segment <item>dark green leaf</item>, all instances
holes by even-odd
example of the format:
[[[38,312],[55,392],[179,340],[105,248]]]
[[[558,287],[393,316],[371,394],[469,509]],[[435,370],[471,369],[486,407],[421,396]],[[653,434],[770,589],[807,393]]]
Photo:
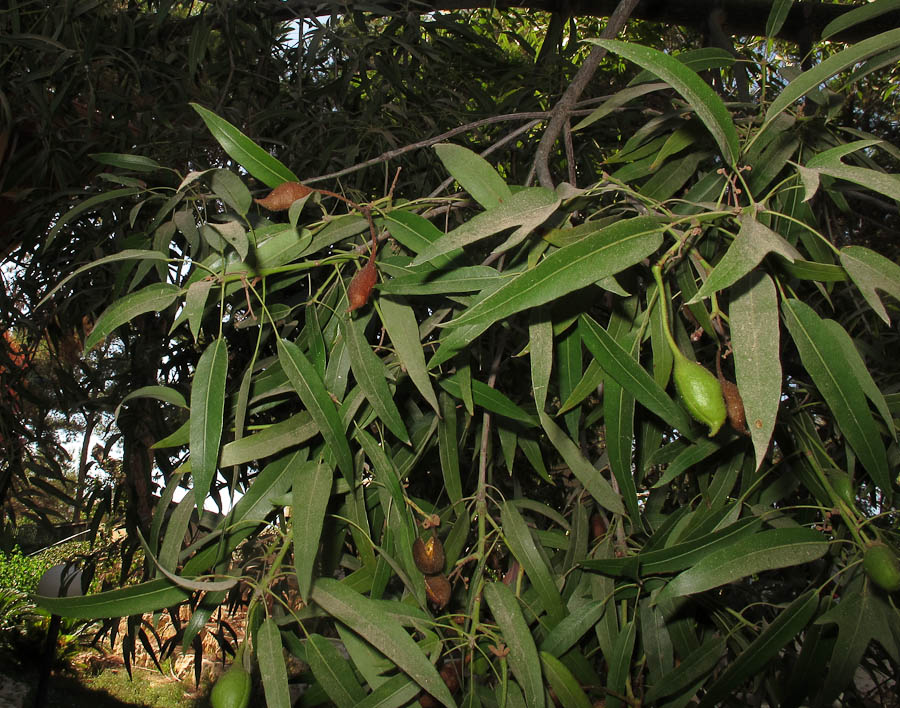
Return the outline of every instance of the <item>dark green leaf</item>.
[[[222,432],[228,362],[227,341],[218,337],[206,349],[198,362],[191,390],[190,440],[191,468],[196,506],[202,509],[216,474]]]

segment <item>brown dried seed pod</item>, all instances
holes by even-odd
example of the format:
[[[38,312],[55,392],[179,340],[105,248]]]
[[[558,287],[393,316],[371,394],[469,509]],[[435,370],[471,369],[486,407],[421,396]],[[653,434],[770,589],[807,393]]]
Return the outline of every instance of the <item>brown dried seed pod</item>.
[[[427,575],[435,575],[442,572],[445,564],[445,556],[442,542],[436,536],[432,536],[425,540],[421,538],[417,538],[413,545],[412,551],[414,560],[417,567],[421,572]]]
[[[460,687],[461,664],[458,661],[444,663],[440,668],[439,673],[445,684],[452,694],[456,694]]]
[[[429,600],[436,610],[442,610],[449,602],[452,591],[448,578],[443,574],[438,575],[425,576],[425,584],[426,594]]]
[[[374,255],[374,250],[367,264],[355,274],[348,287],[347,293],[349,306],[347,311],[351,312],[365,305],[368,301],[375,284],[377,277]]]
[[[264,198],[255,200],[258,204],[271,211],[281,211],[289,209],[293,202],[306,196],[314,191],[314,190],[298,182],[285,182],[275,188]]]
[[[726,405],[727,418],[732,429],[741,434],[748,434],[745,413],[742,398],[738,388],[734,383],[720,376],[720,383],[724,400]]]

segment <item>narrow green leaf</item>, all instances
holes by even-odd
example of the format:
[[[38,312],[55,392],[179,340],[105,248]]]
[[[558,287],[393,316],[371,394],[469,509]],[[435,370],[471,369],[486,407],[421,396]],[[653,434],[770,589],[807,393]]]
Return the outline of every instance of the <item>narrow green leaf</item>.
[[[605,382],[603,402],[605,433],[610,469],[617,482],[629,516],[635,525],[640,525],[641,514],[639,510],[632,463],[632,449],[634,438],[634,424],[635,398],[612,378],[608,378]]]
[[[629,87],[618,91],[606,100],[595,110],[572,127],[572,132],[577,131],[589,126],[634,99],[650,93],[668,88],[668,84],[660,82]]]
[[[849,246],[842,249],[840,255],[841,263],[870,306],[886,324],[890,325],[890,317],[877,291],[881,291],[900,301],[900,267],[894,262],[867,248],[860,246]]]
[[[765,32],[767,37],[772,38],[776,37],[788,15],[793,4],[793,0],[774,0],[767,19]]]
[[[96,619],[110,617],[123,617],[142,614],[177,605],[188,599],[190,593],[165,579],[158,579],[127,587],[85,596],[55,598],[40,596],[33,596],[37,605],[53,614],[76,619]]]
[[[317,681],[337,708],[353,708],[358,705],[365,699],[366,695],[348,662],[331,641],[318,634],[310,634],[307,639],[306,648],[306,659]]]
[[[694,650],[682,660],[680,664],[651,686],[644,697],[644,701],[649,704],[660,699],[683,691],[711,672],[719,662],[726,649],[725,639],[720,637],[713,637]]]
[[[556,657],[546,652],[540,652],[540,658],[545,678],[546,678],[563,708],[591,708],[592,704],[571,671]]]
[[[199,338],[201,323],[209,292],[214,283],[213,280],[202,279],[193,283],[188,287],[185,299],[185,311],[188,321],[189,327],[195,342]]]
[[[437,397],[428,374],[417,321],[412,308],[401,298],[379,298],[378,306],[382,321],[403,367],[418,390],[436,412],[440,413]]]
[[[314,367],[296,345],[280,338],[277,342],[279,360],[292,385],[317,426],[348,483],[353,486],[355,476],[352,455],[337,408],[326,390],[323,382]]]
[[[416,683],[410,680],[403,674],[398,674],[391,677],[382,683],[363,700],[354,705],[358,708],[398,708],[406,705],[420,693],[420,688]]]
[[[111,201],[141,193],[145,190],[135,187],[125,188],[107,191],[89,198],[81,202],[60,217],[48,233],[44,246],[45,248],[49,246],[63,227],[77,217],[86,212],[90,211],[99,205]]]
[[[299,593],[304,600],[308,601],[327,506],[330,499],[333,482],[333,469],[320,458],[315,462],[308,462],[295,468],[293,475],[292,490],[292,508],[291,519],[293,534],[294,563]]]
[[[211,174],[210,185],[214,193],[229,207],[241,216],[245,216],[249,210],[252,203],[252,197],[249,190],[239,176],[230,170],[222,169],[216,169]]]
[[[657,604],[676,597],[702,592],[760,572],[811,562],[825,554],[829,545],[821,533],[808,529],[795,527],[767,530],[739,540],[730,545],[708,553],[694,565],[674,578],[657,596]]]
[[[519,422],[529,427],[534,427],[539,423],[536,419],[513,402],[504,394],[477,380],[471,380],[471,390],[474,404],[491,412]],[[458,371],[437,381],[440,387],[459,400],[464,400],[464,388],[466,380]]]
[[[315,582],[312,592],[312,600],[328,613],[345,624],[387,657],[423,688],[446,706],[456,706],[455,701],[435,668],[409,635],[401,626],[381,613],[373,601],[368,599],[334,579],[320,578]]]
[[[540,649],[556,657],[561,657],[579,641],[583,635],[595,626],[607,608],[607,604],[597,600],[591,600],[573,610],[547,634],[540,645]]]
[[[165,168],[156,161],[151,158],[139,155],[103,152],[105,153],[94,153],[87,155],[92,159],[98,163],[123,169],[136,172],[151,172]]]
[[[156,283],[121,298],[108,307],[100,316],[95,323],[93,328],[85,340],[84,351],[89,351],[118,327],[145,313],[162,311],[172,304],[181,293],[181,289],[175,285],[163,283]]]
[[[591,38],[586,40],[603,47],[630,60],[651,71],[669,84],[687,101],[710,132],[718,145],[723,156],[730,166],[736,164],[740,148],[738,135],[729,112],[720,96],[692,70],[676,59],[657,50],[631,43],[622,42],[617,40]]]
[[[561,621],[566,614],[566,609],[550,568],[546,564],[540,554],[529,529],[523,517],[512,503],[506,502],[501,505],[501,523],[506,541],[515,558],[521,565],[536,591],[547,614],[547,623],[551,628]]]
[[[231,246],[237,253],[242,263],[246,260],[249,252],[249,242],[245,228],[238,222],[233,220],[221,223],[211,223],[206,225],[200,232],[207,238],[212,230],[219,237]]]
[[[157,386],[145,386],[131,392],[124,397],[114,411],[114,418],[118,418],[119,413],[123,405],[128,401],[139,398],[150,398],[174,405],[183,408],[187,408],[187,404],[183,395],[177,390],[164,386]]]
[[[545,701],[540,659],[530,630],[522,614],[518,601],[509,588],[501,582],[490,582],[485,584],[483,593],[503,635],[505,643],[509,649],[508,659],[509,665],[524,693],[526,704],[532,708],[543,708]]]
[[[451,504],[456,505],[462,498],[462,488],[459,465],[459,457],[456,414],[456,404],[448,394],[442,392],[439,397],[441,419],[438,424],[438,436],[439,452],[443,481]]]
[[[592,352],[602,369],[635,397],[639,402],[669,425],[673,426],[685,435],[691,435],[691,424],[685,412],[678,406],[640,365],[601,327],[590,316],[582,315],[579,326],[585,346]]]
[[[875,482],[887,496],[891,493],[891,479],[885,447],[863,392],[854,378],[847,376],[849,365],[840,345],[822,319],[807,305],[799,300],[788,299],[783,302],[782,310],[786,325],[797,347],[804,365],[829,408],[847,441]]]
[[[216,474],[222,432],[228,362],[227,344],[225,338],[217,338],[206,349],[198,362],[191,388],[190,443],[190,455],[193,485],[197,509],[202,509]]]
[[[613,657],[609,664],[609,669],[607,677],[607,686],[617,694],[622,695],[626,694],[626,687],[630,679],[632,659],[636,638],[637,625],[633,618],[623,626],[616,639],[613,650]],[[618,708],[625,705],[623,701],[612,694],[607,694],[606,705],[610,708]]]
[[[747,422],[755,452],[757,470],[762,463],[773,433],[781,396],[782,373],[781,368],[777,293],[771,277],[762,272],[755,272],[745,277],[735,288],[729,311],[737,385],[742,398]]]
[[[853,339],[845,329],[836,321],[826,318],[822,323],[835,342],[839,345],[847,363],[849,371],[855,379],[859,387],[872,402],[882,417],[891,437],[896,440],[896,428],[889,408],[882,392],[874,380]]]
[[[425,270],[416,270],[394,278],[381,284],[378,290],[383,294],[399,294],[415,296],[479,291],[490,285],[509,277],[502,275],[495,269],[488,266],[464,266],[447,271]],[[390,272],[391,268],[388,264],[381,269]]]
[[[290,181],[299,182],[299,178],[279,161],[245,135],[234,126],[211,111],[195,103],[190,103],[195,111],[200,115],[210,132],[228,155],[246,169],[248,173],[273,189],[284,182]]]
[[[769,126],[777,116],[808,93],[842,71],[878,53],[900,44],[900,29],[894,29],[863,40],[829,57],[811,69],[803,73],[787,85],[769,106],[760,132]]]
[[[418,254],[424,251],[443,237],[444,233],[428,220],[418,214],[396,208],[381,219],[376,220],[376,227],[386,227],[394,238],[413,253]],[[462,254],[462,249],[457,249],[438,257],[430,259],[430,264],[437,269],[444,268]]]
[[[283,654],[281,635],[276,620],[272,617],[268,617],[258,629],[256,633],[256,652],[265,694],[267,708],[290,708],[291,702],[287,679],[287,672]]]
[[[64,286],[68,282],[82,273],[108,263],[126,260],[144,260],[169,261],[167,255],[155,250],[127,249],[96,260],[80,267],[68,275],[48,292],[39,302],[36,308],[40,308],[44,303]]]
[[[653,605],[650,598],[646,597],[639,602],[639,610],[641,642],[646,656],[648,672],[647,683],[652,686],[660,682],[662,678],[674,668],[674,651],[671,638],[667,629],[664,615],[659,608]]]
[[[876,18],[886,13],[900,9],[900,0],[876,0],[876,1],[853,8],[839,15],[822,29],[821,40],[824,40],[853,26]]]
[[[367,324],[367,319],[340,318],[340,327],[349,356],[352,370],[357,382],[380,419],[400,440],[408,444],[410,438],[387,382],[387,372],[381,360],[372,350],[371,346],[365,337],[364,331]]]
[[[318,426],[307,411],[302,411],[278,423],[273,424],[256,433],[225,444],[222,449],[220,465],[225,467],[268,458],[289,447],[296,446],[314,437],[319,431]]]
[[[531,322],[529,326],[529,356],[531,368],[532,386],[535,403],[538,410],[545,410],[553,362],[553,331],[552,322],[547,318],[547,314],[536,310],[532,316]]]
[[[801,254],[778,234],[758,222],[751,213],[742,213],[738,218],[741,229],[726,253],[715,267],[699,291],[690,301],[695,302],[731,285],[755,268],[769,252],[776,252],[790,262],[801,258]]]
[[[752,676],[756,675],[772,660],[779,655],[785,645],[795,640],[815,615],[819,602],[818,594],[811,589],[797,598],[768,625],[751,644],[734,659],[730,661],[725,669],[709,687],[700,704],[700,708],[711,708],[733,694],[735,686],[741,685]]]
[[[746,517],[720,530],[665,548],[643,551],[636,556],[620,558],[589,559],[581,562],[583,567],[614,577],[629,575],[635,568],[639,569],[639,577],[647,577],[651,575],[677,572],[691,567],[716,550],[730,546],[739,539],[754,533],[760,528],[762,521],[757,517]]]
[[[568,467],[598,504],[614,513],[624,515],[625,509],[620,495],[615,492],[611,485],[603,476],[583,455],[578,445],[545,413],[539,412],[542,426],[552,444],[560,454]]]
[[[513,278],[489,296],[451,322],[451,326],[478,325],[482,331],[492,324],[517,312],[544,304],[596,282],[600,278],[618,273],[647,257],[661,245],[662,239],[658,222],[650,217],[638,217],[619,221],[551,254],[534,267]]]
[[[519,242],[544,221],[556,210],[561,200],[555,192],[541,187],[530,187],[517,192],[506,199],[499,205],[476,215],[468,221],[447,234],[417,255],[411,265],[416,266],[431,261],[452,251],[466,246],[510,228],[517,227],[515,231],[500,248],[494,251],[505,250]]]
[[[446,169],[472,198],[486,209],[498,206],[511,196],[511,191],[500,175],[496,171],[485,159],[465,147],[448,143],[439,143],[434,146],[435,151]]]

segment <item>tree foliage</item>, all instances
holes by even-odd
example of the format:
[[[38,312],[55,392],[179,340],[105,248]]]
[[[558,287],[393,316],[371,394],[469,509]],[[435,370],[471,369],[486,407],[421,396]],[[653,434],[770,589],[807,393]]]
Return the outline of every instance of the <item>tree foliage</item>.
[[[86,147],[104,173],[27,248],[35,310],[93,312],[83,339],[86,362],[116,357],[125,462],[135,501],[128,520],[149,561],[139,582],[80,599],[40,600],[55,613],[84,618],[134,616],[187,603],[193,612],[180,637],[187,647],[220,604],[249,597],[246,662],[256,661],[269,705],[287,705],[282,646],[306,663],[306,704],[583,705],[800,704],[862,701],[854,682],[861,669],[889,692],[900,655],[900,620],[890,586],[895,564],[898,377],[893,351],[900,271],[895,262],[899,152],[852,104],[893,80],[900,30],[889,30],[849,45],[822,45],[807,69],[769,60],[765,44],[747,45],[743,63],[722,48],[675,49],[645,26],[631,27],[626,42],[600,36],[599,28],[547,19],[485,12],[305,20],[295,47],[279,25],[251,27],[252,3],[240,10],[211,9],[161,21],[162,12],[111,12],[125,29],[153,22],[179,39],[171,56],[151,48],[133,66],[196,75],[170,121],[192,126],[162,150]],[[593,46],[608,52],[584,90],[548,163],[555,184],[533,185],[534,156],[542,125]],[[211,526],[185,542],[192,514],[224,489],[235,500]],[[159,501],[146,494],[154,462],[164,479]],[[734,100],[741,73],[750,81],[752,101]],[[379,276],[371,293],[364,281],[372,262]],[[862,561],[875,543],[882,568]],[[169,504],[179,486],[191,489],[178,505]],[[773,23],[789,3],[773,2]],[[896,99],[884,87],[884,115]],[[128,621],[131,648],[139,624]]]

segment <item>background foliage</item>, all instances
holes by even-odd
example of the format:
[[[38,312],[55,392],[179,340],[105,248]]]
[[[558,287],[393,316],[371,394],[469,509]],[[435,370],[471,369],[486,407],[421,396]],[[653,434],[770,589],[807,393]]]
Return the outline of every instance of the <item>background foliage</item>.
[[[760,39],[741,47],[743,62],[689,30],[633,24],[624,42],[603,39],[593,23],[516,13],[352,14],[278,24],[248,4],[67,8],[68,15],[10,10],[7,40],[22,66],[53,65],[48,75],[10,71],[8,124],[3,193],[14,224],[7,249],[15,276],[3,313],[29,363],[48,351],[42,387],[22,361],[5,366],[23,406],[33,398],[34,415],[4,406],[4,439],[19,441],[3,472],[12,486],[37,459],[65,467],[39,411],[71,405],[85,418],[116,415],[129,554],[144,548],[135,583],[77,600],[40,600],[47,609],[76,618],[132,617],[103,624],[103,631],[123,631],[126,652],[147,638],[136,615],[190,605],[181,640],[187,648],[220,604],[246,602],[250,627],[241,661],[257,667],[269,706],[289,705],[283,647],[309,666],[302,704],[591,705],[829,704],[841,695],[848,706],[893,692],[900,628],[891,588],[895,569],[898,372],[896,364],[897,239],[896,57],[900,31],[890,30],[849,45],[820,43],[801,68],[783,59],[788,47]],[[679,355],[698,360],[723,383],[732,417],[715,435],[692,419],[670,381]],[[554,183],[534,186],[535,154],[550,112],[594,46],[608,50],[548,159]],[[379,277],[365,305],[347,307],[371,256]],[[444,559],[424,564],[419,539],[440,539]],[[890,550],[880,567],[861,563],[873,543]],[[234,502],[192,524],[223,493]],[[96,520],[116,506],[112,492],[93,508]],[[106,44],[89,31],[102,20],[109,27]],[[298,183],[283,204],[273,203],[285,183]],[[770,35],[787,6],[773,2]],[[738,101],[744,71],[752,99]]]

